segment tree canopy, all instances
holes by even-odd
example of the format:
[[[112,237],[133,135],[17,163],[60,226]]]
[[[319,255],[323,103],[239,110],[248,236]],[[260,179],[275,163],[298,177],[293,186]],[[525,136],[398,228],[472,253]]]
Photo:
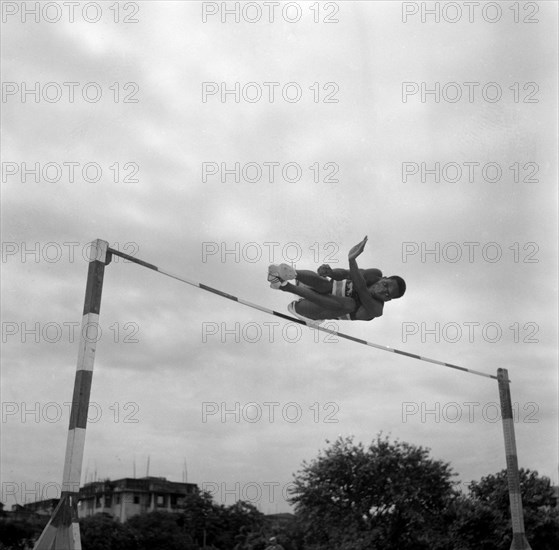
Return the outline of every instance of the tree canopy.
[[[412,550],[510,550],[512,531],[506,470],[486,476],[470,485],[466,495],[456,490],[453,471],[448,463],[431,458],[428,449],[397,441],[393,442],[380,435],[367,446],[354,442],[352,437],[339,438],[309,463],[304,462],[301,471],[296,474],[292,498],[305,550],[322,550],[336,548],[343,550]],[[520,485],[523,502],[526,536],[533,548],[548,550],[559,547],[559,512],[553,488],[549,479],[529,470],[520,469]]]
[[[480,550],[510,550],[512,531],[506,469],[498,473],[485,476],[478,482],[473,482],[469,487],[468,495],[457,504],[455,516],[451,529],[455,538],[461,546],[457,546],[457,550],[473,548]],[[519,472],[526,536],[531,546],[540,550],[550,550],[559,547],[559,513],[555,494],[549,478],[539,476],[537,472],[521,468]]]
[[[434,549],[433,541],[444,528],[444,513],[450,501],[456,497],[452,471],[448,463],[430,458],[429,450],[403,442],[391,442],[380,434],[367,448],[361,443],[354,443],[351,437],[339,438],[310,463],[303,463],[303,468],[295,477],[292,499],[299,520],[304,524],[306,533],[305,541],[309,548],[345,548],[355,550],[377,548],[405,550]]]

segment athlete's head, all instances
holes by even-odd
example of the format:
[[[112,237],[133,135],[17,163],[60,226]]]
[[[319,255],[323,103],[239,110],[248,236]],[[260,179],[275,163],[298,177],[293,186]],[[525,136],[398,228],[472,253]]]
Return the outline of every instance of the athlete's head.
[[[394,293],[391,293],[391,298],[394,299],[402,297],[405,293],[406,289],[406,284],[404,280],[400,277],[396,275],[395,275],[388,277],[388,279],[395,282],[397,287]]]
[[[390,277],[383,277],[373,284],[370,288],[372,297],[384,302],[401,297],[405,293],[406,287],[404,280],[398,276],[392,276]]]

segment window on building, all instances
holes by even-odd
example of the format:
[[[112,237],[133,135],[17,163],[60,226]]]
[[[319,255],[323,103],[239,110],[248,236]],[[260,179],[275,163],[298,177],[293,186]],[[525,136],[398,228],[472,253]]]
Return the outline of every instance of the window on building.
[[[140,504],[140,497],[138,496],[134,496],[133,499],[133,503],[136,504]]]
[[[157,495],[156,498],[156,505],[160,507],[164,507],[165,505],[165,496],[163,495]]]

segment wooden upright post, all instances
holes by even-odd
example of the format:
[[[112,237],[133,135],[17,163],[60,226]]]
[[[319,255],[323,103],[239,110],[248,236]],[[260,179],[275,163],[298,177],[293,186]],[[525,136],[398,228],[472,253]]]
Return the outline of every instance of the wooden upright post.
[[[35,545],[33,550],[82,550],[77,508],[82,469],[86,429],[96,345],[99,335],[99,317],[104,271],[105,266],[111,261],[107,241],[97,240],[92,243],[90,255],[77,364],[65,458],[61,496],[60,500],[49,521]]]
[[[532,550],[528,542],[525,533],[519,473],[514,428],[514,422],[510,389],[510,381],[508,377],[508,371],[505,369],[498,369],[497,374],[499,390],[506,456],[507,474],[513,535],[512,543],[510,550]]]

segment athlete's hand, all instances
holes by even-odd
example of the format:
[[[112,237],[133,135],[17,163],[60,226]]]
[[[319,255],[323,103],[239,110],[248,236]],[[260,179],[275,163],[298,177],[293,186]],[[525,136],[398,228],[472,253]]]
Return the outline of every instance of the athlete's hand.
[[[355,260],[363,251],[368,238],[366,235],[365,237],[362,241],[351,248],[348,254],[348,259],[351,260]]]
[[[333,273],[332,268],[327,264],[323,264],[317,269],[317,273],[319,276],[326,277],[331,277]]]

